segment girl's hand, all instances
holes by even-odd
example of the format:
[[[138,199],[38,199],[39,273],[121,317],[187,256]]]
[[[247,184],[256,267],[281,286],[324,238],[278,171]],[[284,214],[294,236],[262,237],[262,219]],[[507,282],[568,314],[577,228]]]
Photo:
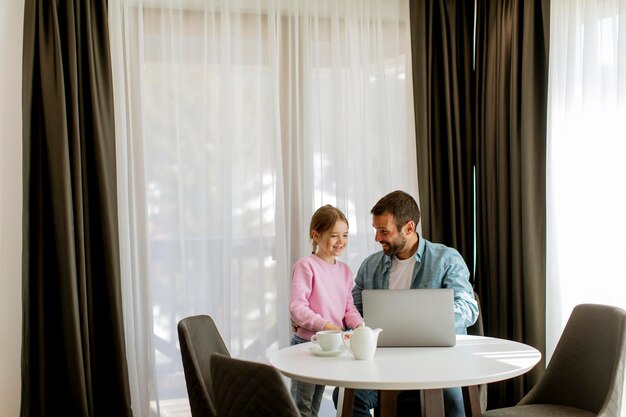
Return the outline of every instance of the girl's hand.
[[[327,322],[324,326],[322,330],[333,330],[342,331],[344,330],[340,328],[329,322]]]

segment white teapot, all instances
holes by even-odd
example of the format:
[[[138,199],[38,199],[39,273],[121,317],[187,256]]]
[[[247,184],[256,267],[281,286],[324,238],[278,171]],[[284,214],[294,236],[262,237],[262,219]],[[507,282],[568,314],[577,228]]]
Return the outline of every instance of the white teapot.
[[[377,342],[378,336],[382,329],[378,328],[374,330],[364,324],[361,326],[356,328],[351,335],[348,348],[353,354],[355,359],[360,360],[365,360],[372,359],[375,353],[377,346]]]

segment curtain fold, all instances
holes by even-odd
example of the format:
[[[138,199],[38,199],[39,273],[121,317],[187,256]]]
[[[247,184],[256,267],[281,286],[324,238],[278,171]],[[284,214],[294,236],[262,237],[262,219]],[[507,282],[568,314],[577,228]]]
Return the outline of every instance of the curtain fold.
[[[21,415],[110,416],[131,416],[123,336],[117,226],[114,126],[107,21],[107,2],[54,2],[27,0],[25,4],[23,73],[24,204],[23,231],[23,331]]]
[[[464,258],[472,274],[474,261],[473,202],[473,160],[474,112],[472,60],[474,13],[474,2],[417,0],[410,3],[414,106],[415,112],[417,158],[422,232],[426,238],[456,248]]]
[[[512,0],[493,2],[478,0],[476,31],[476,209],[477,256],[476,275],[477,290],[483,302],[485,334],[520,341],[538,348],[545,356],[546,216],[546,146],[549,1],[545,0],[522,1]],[[524,377],[489,385],[489,408],[513,405],[532,387],[542,373],[545,365],[543,361]]]

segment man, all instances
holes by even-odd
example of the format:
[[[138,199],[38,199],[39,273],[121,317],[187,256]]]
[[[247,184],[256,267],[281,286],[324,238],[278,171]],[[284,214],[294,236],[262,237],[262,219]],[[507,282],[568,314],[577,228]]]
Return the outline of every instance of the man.
[[[367,257],[360,266],[352,293],[355,305],[362,315],[362,289],[450,288],[454,290],[455,327],[457,334],[466,334],[466,328],[474,323],[478,316],[478,308],[469,279],[469,271],[461,255],[454,249],[428,241],[419,235],[416,229],[420,219],[420,212],[416,201],[408,194],[402,191],[394,191],[381,198],[371,210],[372,224],[376,231],[375,240],[381,244],[382,250]],[[371,417],[370,409],[375,407],[378,400],[377,391],[367,390],[355,390],[353,417]],[[446,417],[460,417],[465,416],[461,388],[444,389],[444,402]],[[333,396],[336,406],[337,402],[337,388]]]

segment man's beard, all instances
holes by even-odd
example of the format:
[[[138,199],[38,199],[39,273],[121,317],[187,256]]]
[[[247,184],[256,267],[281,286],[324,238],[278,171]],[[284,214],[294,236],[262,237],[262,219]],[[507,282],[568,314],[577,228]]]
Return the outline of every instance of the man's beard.
[[[389,256],[393,256],[396,255],[404,249],[406,245],[407,240],[405,236],[400,232],[397,238],[390,242],[388,247],[383,246],[382,249],[385,254]]]

